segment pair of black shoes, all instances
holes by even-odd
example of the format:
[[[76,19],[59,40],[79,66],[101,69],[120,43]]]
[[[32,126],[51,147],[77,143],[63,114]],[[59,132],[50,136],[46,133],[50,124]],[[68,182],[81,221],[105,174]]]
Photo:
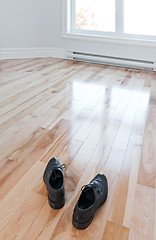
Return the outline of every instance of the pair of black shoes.
[[[72,222],[74,227],[78,229],[84,229],[88,227],[92,221],[94,216],[94,214],[98,207],[99,207],[105,202],[107,198],[108,190],[107,180],[104,174],[99,174],[87,185],[85,185],[81,188],[82,192],[76,204],[74,209]],[[47,165],[43,176],[43,179],[47,187],[49,204],[52,208],[57,209],[59,209],[63,207],[65,203],[65,195],[64,184],[63,169],[65,166],[65,164],[61,165],[58,159],[54,158],[52,158]]]

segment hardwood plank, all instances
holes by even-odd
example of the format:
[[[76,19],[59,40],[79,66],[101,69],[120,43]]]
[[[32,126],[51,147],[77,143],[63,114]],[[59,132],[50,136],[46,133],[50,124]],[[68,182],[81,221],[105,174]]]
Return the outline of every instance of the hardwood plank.
[[[129,233],[129,229],[125,227],[124,227],[121,225],[114,223],[110,221],[108,221],[106,227],[104,235],[103,240],[128,240]]]
[[[30,76],[23,77],[23,81],[21,83],[21,79],[18,79],[15,83],[13,82],[9,83],[11,84],[6,85],[0,89],[1,96],[1,100],[5,101],[8,97],[9,96],[14,96],[14,95],[23,91],[31,86],[33,86],[36,82],[38,83],[42,82],[43,85],[43,82],[41,81],[45,80],[45,82],[44,82],[46,86],[50,86],[50,83],[52,86],[52,82],[56,89],[56,80],[59,79],[65,75],[63,74],[67,74],[71,75],[72,73],[71,69],[73,69],[72,65],[71,67],[67,69],[63,69],[59,71],[57,71],[57,67],[56,69],[54,65],[53,79],[52,80],[54,81],[50,82],[51,78],[49,75],[43,75],[42,72],[38,72],[38,70],[33,76],[33,77],[35,81],[31,82],[32,78],[31,74]],[[13,93],[11,90],[14,85],[15,90]],[[53,67],[50,67],[51,71],[52,70],[51,68]],[[73,72],[75,71],[74,69]],[[64,77],[65,78],[68,76]]]
[[[37,216],[40,211],[47,200],[47,198],[39,195],[35,193],[31,193],[28,198],[24,201],[23,205],[19,208],[4,228],[0,232],[0,239],[4,239],[21,240]]]
[[[141,149],[140,145],[141,144],[137,145],[136,146],[133,153],[131,161],[131,166],[129,180],[128,187],[128,191],[126,204],[125,209],[123,223],[124,226],[129,227],[130,227],[131,218],[133,206],[134,201],[135,197],[135,194],[137,182],[138,171],[140,159],[141,153]]]
[[[16,71],[21,69],[22,67],[22,69],[28,66],[32,66],[30,65],[35,64],[39,62],[40,61],[42,60],[40,59],[34,58],[36,59],[28,59],[26,60],[25,58],[24,62],[18,62],[18,64],[11,66],[10,65],[8,69],[8,66],[5,70],[3,67],[3,72],[7,72],[7,73],[11,71]],[[17,59],[16,61],[18,61]]]
[[[140,162],[141,147],[143,139],[143,130],[145,125],[146,113],[141,111],[142,110],[138,110],[136,113],[134,120],[132,129],[127,147],[124,157],[123,162],[119,176],[119,178],[113,203],[109,218],[109,220],[120,224],[129,227],[130,223],[130,219],[132,207],[133,205],[135,188],[137,180],[138,168],[139,160]],[[142,116],[141,120],[140,116]],[[135,169],[132,168],[134,167]],[[127,220],[127,225],[126,223]]]
[[[42,161],[47,162],[48,162],[52,155],[53,156],[57,156],[61,152],[64,147],[64,146],[68,145],[66,146],[70,145],[70,141],[75,141],[73,140],[75,139],[72,140],[72,138],[75,133],[80,127],[83,122],[87,117],[87,113],[89,112],[83,110],[79,116],[77,118],[70,122],[69,127],[69,128],[66,132],[62,133],[54,144],[49,150],[46,154],[42,159]],[[80,143],[82,141],[77,141],[76,139],[76,142]]]
[[[30,102],[29,100],[24,102],[20,105],[17,107],[12,109],[12,111],[9,111],[7,114],[6,116],[6,114],[2,116],[1,115],[0,121],[1,125],[4,121],[5,122],[19,113],[19,112],[24,110],[25,108],[26,107],[30,105],[30,103],[34,101],[34,96],[33,99],[30,98]],[[41,87],[37,90],[39,95],[40,94],[41,94],[48,90],[49,92],[49,88],[44,89],[42,85],[44,84],[41,84]],[[69,75],[68,78],[66,74],[66,78],[64,79],[69,80]],[[26,94],[26,98],[28,98],[30,94]],[[71,74],[70,70],[68,70],[70,75],[71,75]],[[22,102],[23,100],[23,94],[22,96]],[[36,90],[35,93],[36,94]],[[38,95],[35,96],[36,97]],[[43,127],[45,127],[44,125]],[[43,81],[43,78],[42,79]],[[56,99],[56,96],[55,97]],[[19,104],[19,101],[18,102]],[[5,108],[6,110],[6,107]]]
[[[111,150],[111,151],[107,159],[106,165],[106,169],[107,169],[118,174],[119,174],[120,171],[123,163],[125,152],[124,150],[119,148],[114,148],[114,146]]]
[[[62,210],[52,210],[49,205],[48,200],[37,216],[27,231],[24,237],[23,236],[23,240],[41,239],[42,239],[42,235],[45,239],[49,239],[46,237],[50,235],[49,232],[53,230],[57,224],[57,223],[62,212]],[[45,232],[44,230],[45,228],[46,230]],[[50,229],[49,227],[50,224]],[[44,231],[44,233],[42,232]]]
[[[156,115],[155,111],[151,110],[149,110],[147,120],[147,124],[146,122],[144,137],[142,151],[141,159],[139,168],[138,179],[138,183],[146,186],[154,188],[155,186],[156,168],[156,163],[154,159],[156,154],[156,149],[155,145],[156,139]]]
[[[2,77],[2,80],[0,85],[3,86],[10,84],[10,82],[15,82],[22,78],[23,77],[23,78],[28,76],[32,76],[33,77],[38,71],[39,73],[39,71],[41,67],[39,67],[37,68],[35,64],[33,64],[33,67],[29,67],[28,66],[29,70],[27,69],[23,69],[20,71],[18,71],[17,72],[16,67],[14,71],[7,72],[3,73],[3,72],[1,73]],[[41,65],[43,69],[44,67],[44,72],[50,67],[48,66],[54,67],[52,66],[59,63],[57,62],[59,62],[63,61],[59,59],[53,59],[48,61],[46,58],[44,61],[40,59],[43,63]],[[35,60],[33,60],[33,62],[37,61]],[[41,72],[42,74],[42,71]],[[23,76],[22,75],[23,73]]]
[[[150,91],[151,89],[150,96],[150,104],[155,105],[156,105],[156,78],[153,74],[152,76],[151,85]]]
[[[137,109],[144,111],[147,111],[148,109],[148,107],[150,99],[150,90],[152,90],[148,87],[145,88],[145,86],[141,92],[138,107],[137,105]]]
[[[0,132],[4,132],[15,122],[21,121],[26,115],[30,115],[33,111],[46,102],[50,98],[49,96],[51,91],[49,90],[51,89],[48,89],[44,91],[35,96],[31,99],[22,104],[22,109],[21,106],[20,106],[19,110],[18,107],[6,114],[8,119],[4,122],[0,124]]]
[[[64,120],[65,121],[61,120],[52,130],[50,130],[38,141],[29,148],[26,149],[18,160],[19,161],[9,160],[4,164],[4,165],[0,171],[0,189],[1,187],[0,195],[0,199],[4,198],[5,196],[20,179],[31,167],[36,161],[41,160],[46,153],[52,146],[60,135],[61,135],[65,132],[68,127],[68,122]]]
[[[8,111],[14,110],[15,107],[22,105],[22,103],[25,103],[26,101],[48,89],[51,88],[51,92],[53,90],[55,90],[55,86],[53,82],[49,81],[48,80],[48,79],[44,77],[36,76],[36,80],[34,76],[34,82],[31,81],[31,76],[29,79],[27,78],[24,86],[21,86],[21,90],[20,88],[16,88],[18,89],[16,93],[16,98],[15,99],[14,94],[11,99],[9,99],[5,100],[6,96],[7,96],[6,94],[9,94],[10,90],[9,88],[8,92],[5,90],[4,89],[5,94],[4,99],[2,103],[1,101],[1,105],[7,104],[1,110],[1,111],[0,115],[3,116],[4,114],[6,115]],[[2,119],[6,116],[0,118],[1,120],[2,123],[3,121]],[[18,92],[19,95],[17,95]],[[30,85],[29,83],[30,80]],[[41,80],[42,78],[42,82]],[[9,105],[8,103],[9,101]]]
[[[132,98],[128,106],[125,114],[121,125],[119,131],[119,132],[113,145],[113,147],[117,148],[126,149],[129,138],[131,131],[133,123],[135,117],[137,104],[139,100],[139,97],[140,93],[134,93]]]
[[[135,198],[132,215],[131,224],[130,228],[129,239],[136,240],[142,240],[149,239],[154,240],[154,213],[153,209],[155,198],[154,189],[143,186],[138,184],[136,190]]]
[[[127,107],[132,97],[132,92],[126,89],[118,89],[119,94],[123,95],[122,96],[119,102],[118,103],[116,109],[115,107],[115,112],[113,113],[113,117],[115,120],[122,121],[122,120],[127,109]]]
[[[132,164],[131,161],[135,162],[135,167],[137,166],[136,163],[136,158],[140,149],[141,148],[137,146],[140,145],[140,137],[136,136],[137,135],[132,135],[129,142],[126,152],[124,156],[123,162],[119,176],[119,177],[114,198],[112,205],[111,211],[110,213],[109,220],[119,224],[123,225],[123,221],[125,212],[126,205],[127,207],[127,212],[130,208],[129,209],[127,205],[127,200],[129,200],[130,199],[128,193],[129,189],[130,191],[130,185],[128,188],[129,183],[130,173]],[[134,174],[133,177],[133,186],[135,190],[136,182],[134,185]],[[114,162],[116,160],[115,158]],[[120,208],[120,212],[119,210]]]
[[[41,240],[45,238],[46,239],[50,239],[51,232],[54,230],[57,224],[62,213],[62,210],[64,209],[56,210],[52,210],[47,202],[42,209],[31,226],[28,230],[23,239],[24,240],[33,240],[31,239]]]
[[[38,161],[31,167],[31,168],[22,178],[3,199],[0,203],[0,213],[1,211],[0,220],[0,230],[4,229],[3,228],[8,222],[12,217],[18,208],[22,205],[24,201],[28,196],[43,174],[44,169],[45,167],[45,163]]]
[[[21,157],[23,157],[23,154],[24,156],[27,151],[28,153],[28,149],[30,149],[31,147],[31,149],[35,147],[41,139],[48,131],[48,129],[42,128],[38,128],[37,130],[32,133],[27,141],[22,145],[21,145],[16,149],[11,154],[7,156],[9,160],[14,161],[20,161]]]
[[[20,179],[31,167],[35,162],[35,161],[39,160],[39,156],[42,157],[38,153],[37,149],[36,148],[37,145],[41,139],[41,137],[39,137],[35,142],[35,137],[40,133],[42,132],[38,131],[34,133],[33,132],[32,137],[30,141],[31,143],[30,147],[28,143],[24,144],[24,146],[18,148],[10,157],[10,159],[6,159],[5,163],[4,160],[3,162],[4,164],[1,166],[0,171],[0,200],[2,200],[12,188]],[[43,130],[42,134],[45,134],[45,130]],[[35,154],[34,150],[36,150]]]
[[[32,114],[27,116],[20,121],[9,128],[5,131],[5,135],[3,132],[0,136],[1,138],[1,148],[0,146],[1,157],[3,158],[10,154],[15,150],[15,146],[17,146],[26,140],[30,134],[36,130],[39,126],[43,127],[42,123],[43,124],[44,122],[44,127],[45,127],[55,120],[56,120],[57,114],[59,114],[59,111],[56,109],[51,108],[50,110],[46,108],[45,108],[41,111],[40,109],[36,109]],[[52,114],[48,116],[48,112]],[[24,127],[27,126],[27,128]],[[8,144],[5,143],[8,142]],[[33,120],[36,119],[35,121]],[[16,139],[15,137],[16,134]]]
[[[81,141],[85,141],[85,140],[88,136],[89,134],[97,123],[97,117],[98,115],[98,120],[100,123],[100,117],[103,118],[103,114],[101,114],[101,116],[100,116],[98,104],[94,111],[90,114],[86,120],[78,130],[74,136],[72,137],[75,139]],[[109,111],[108,113],[106,109],[105,114],[105,119],[109,120],[110,117],[111,119],[111,115]]]
[[[147,122],[148,111],[141,110],[137,110],[135,116],[134,123],[132,127],[132,133],[137,134],[135,135],[139,135],[143,137],[145,128],[146,120]]]
[[[7,70],[5,71],[7,71],[19,65],[22,65],[24,62],[24,64],[28,62],[34,62],[34,59],[15,59],[14,61],[10,60],[9,62],[9,60],[3,61],[2,60],[0,65],[1,67],[1,71]]]

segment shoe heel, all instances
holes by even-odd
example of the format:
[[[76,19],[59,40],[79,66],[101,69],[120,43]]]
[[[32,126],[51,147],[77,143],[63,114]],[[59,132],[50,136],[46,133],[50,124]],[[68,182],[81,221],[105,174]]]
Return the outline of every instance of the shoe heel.
[[[85,229],[89,226],[92,221],[94,217],[94,214],[87,222],[83,223],[79,223],[76,221],[75,220],[73,216],[72,221],[72,223],[74,227],[80,230],[84,230]]]
[[[65,204],[65,199],[63,199],[63,201],[56,203],[57,202],[52,202],[48,197],[50,207],[54,209],[58,209],[62,208]]]

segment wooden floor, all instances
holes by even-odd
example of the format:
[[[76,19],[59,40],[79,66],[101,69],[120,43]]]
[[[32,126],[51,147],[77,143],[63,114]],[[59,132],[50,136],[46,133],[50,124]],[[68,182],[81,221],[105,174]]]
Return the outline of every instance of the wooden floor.
[[[0,240],[11,240],[47,240],[51,239],[62,240],[84,239],[95,240],[156,240],[156,73],[152,72],[120,68],[94,64],[76,62],[51,58],[39,59],[6,60],[0,62],[0,191]],[[88,183],[99,171],[107,175],[109,186],[109,195],[106,203],[97,210],[93,222],[86,230],[78,231],[72,225],[72,215],[74,206],[80,194],[81,186]],[[45,167],[51,157],[56,157],[67,166],[64,172],[66,196],[66,206],[59,210],[54,210],[49,207],[47,200],[47,194],[42,178]]]

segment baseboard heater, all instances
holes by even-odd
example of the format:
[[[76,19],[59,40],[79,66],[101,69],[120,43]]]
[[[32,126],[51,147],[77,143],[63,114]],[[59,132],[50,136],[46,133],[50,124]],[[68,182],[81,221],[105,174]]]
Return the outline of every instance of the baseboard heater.
[[[122,58],[107,56],[93,54],[80,52],[73,51],[75,52],[68,52],[68,59],[69,59],[77,61],[83,61],[87,62],[103,64],[108,65],[118,66],[130,68],[141,69],[153,71],[156,71],[156,62],[150,61],[138,60],[134,59]]]

